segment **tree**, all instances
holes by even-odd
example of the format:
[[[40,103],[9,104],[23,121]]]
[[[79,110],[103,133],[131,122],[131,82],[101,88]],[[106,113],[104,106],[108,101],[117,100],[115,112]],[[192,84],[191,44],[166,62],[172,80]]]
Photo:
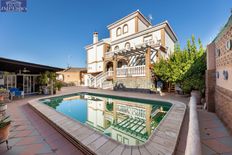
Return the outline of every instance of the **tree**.
[[[206,67],[206,63],[205,58],[206,56],[201,42],[199,38],[198,42],[198,46],[196,45],[194,36],[192,36],[191,41],[189,40],[187,41],[187,45],[182,51],[179,44],[178,43],[175,47],[174,52],[169,58],[170,59],[161,58],[160,61],[154,64],[154,73],[162,80],[166,82],[177,84],[178,83],[185,93],[189,93],[189,92],[194,89],[201,90],[201,92],[204,88],[204,74]]]

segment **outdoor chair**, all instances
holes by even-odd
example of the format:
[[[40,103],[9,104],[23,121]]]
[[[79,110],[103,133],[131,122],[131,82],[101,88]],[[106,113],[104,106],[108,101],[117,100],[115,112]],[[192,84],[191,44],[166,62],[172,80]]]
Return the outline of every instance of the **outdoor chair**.
[[[21,91],[17,88],[11,88],[9,89],[10,93],[10,97],[12,101],[13,97],[20,97],[24,98],[24,91]]]

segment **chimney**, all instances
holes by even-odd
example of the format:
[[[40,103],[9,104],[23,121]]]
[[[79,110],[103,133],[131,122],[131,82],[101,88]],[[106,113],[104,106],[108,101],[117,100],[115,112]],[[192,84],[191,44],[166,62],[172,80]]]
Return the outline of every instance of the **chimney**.
[[[94,32],[93,35],[93,44],[97,43],[98,41],[98,32]]]

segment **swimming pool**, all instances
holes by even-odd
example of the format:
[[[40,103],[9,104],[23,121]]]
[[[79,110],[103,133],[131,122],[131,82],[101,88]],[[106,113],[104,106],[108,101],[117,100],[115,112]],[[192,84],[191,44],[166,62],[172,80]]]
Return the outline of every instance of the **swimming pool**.
[[[66,115],[106,135],[121,143],[129,145],[134,145],[143,144],[149,137],[153,131],[166,114],[172,105],[171,103],[158,101],[130,98],[90,93],[77,93],[73,94],[61,96],[43,99],[39,100],[43,103],[53,108],[57,111]]]

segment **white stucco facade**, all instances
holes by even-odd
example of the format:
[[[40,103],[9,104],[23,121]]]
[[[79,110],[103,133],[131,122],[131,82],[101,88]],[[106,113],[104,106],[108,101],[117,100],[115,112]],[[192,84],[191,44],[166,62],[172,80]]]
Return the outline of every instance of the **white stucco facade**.
[[[152,51],[150,56],[151,60],[151,63],[155,63],[158,59],[158,57],[169,58],[170,54],[174,52],[174,48],[176,41],[177,43],[177,38],[171,27],[167,21],[165,21],[156,25],[152,26],[151,22],[146,19],[140,11],[136,11],[130,14],[107,26],[110,35],[109,38],[103,39],[99,41],[97,37],[98,33],[96,31],[93,36],[94,43],[86,46],[87,61],[87,65],[88,73],[94,76],[98,75],[105,71],[108,71],[107,66],[108,61],[109,63],[109,57],[113,58],[114,53],[125,50],[130,51],[136,49],[140,45],[147,44],[151,43],[155,45],[159,45],[156,50],[157,52]],[[127,60],[127,67],[131,67],[141,65],[145,65],[145,58],[137,55],[129,57],[125,56],[125,60]]]

